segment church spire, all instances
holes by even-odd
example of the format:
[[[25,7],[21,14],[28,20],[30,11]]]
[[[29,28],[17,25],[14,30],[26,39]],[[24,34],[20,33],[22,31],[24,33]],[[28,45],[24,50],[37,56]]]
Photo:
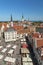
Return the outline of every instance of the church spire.
[[[12,14],[11,16],[11,22],[12,20]]]
[[[11,14],[11,19],[10,26],[13,27],[13,21],[12,16]]]
[[[22,21],[24,21],[24,17],[22,13]]]
[[[22,19],[24,19],[23,13],[22,15]]]

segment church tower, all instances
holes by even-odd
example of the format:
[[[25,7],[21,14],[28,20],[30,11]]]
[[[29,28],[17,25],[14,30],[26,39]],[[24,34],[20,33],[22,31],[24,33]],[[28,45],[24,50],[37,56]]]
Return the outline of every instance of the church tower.
[[[12,20],[12,14],[11,16],[11,22]]]
[[[10,23],[11,27],[13,27],[13,23],[12,14],[11,17]]]
[[[22,13],[22,16],[21,21],[24,21],[24,17]]]

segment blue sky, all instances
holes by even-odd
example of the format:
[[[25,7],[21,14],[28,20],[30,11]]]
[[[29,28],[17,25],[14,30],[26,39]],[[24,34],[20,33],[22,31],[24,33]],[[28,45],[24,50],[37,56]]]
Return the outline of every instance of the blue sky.
[[[24,19],[35,20],[42,20],[43,22],[43,0],[0,0],[0,21],[6,20],[4,21],[9,20],[10,20],[10,17],[12,13],[13,20],[21,20],[21,17],[23,13]]]

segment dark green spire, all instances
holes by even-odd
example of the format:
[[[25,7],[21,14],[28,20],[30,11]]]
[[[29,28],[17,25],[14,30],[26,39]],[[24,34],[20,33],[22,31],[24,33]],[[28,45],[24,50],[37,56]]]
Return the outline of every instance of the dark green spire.
[[[11,16],[11,22],[12,20],[12,14]]]
[[[22,13],[22,17],[21,20],[24,21],[24,17]]]
[[[24,19],[23,13],[22,15],[22,19]]]

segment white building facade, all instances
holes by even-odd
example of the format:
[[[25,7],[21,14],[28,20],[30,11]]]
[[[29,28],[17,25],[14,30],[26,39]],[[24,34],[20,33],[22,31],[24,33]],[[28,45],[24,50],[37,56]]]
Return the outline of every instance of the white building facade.
[[[16,41],[17,37],[17,31],[12,28],[10,29],[8,29],[8,30],[4,32],[5,40],[5,42]]]

